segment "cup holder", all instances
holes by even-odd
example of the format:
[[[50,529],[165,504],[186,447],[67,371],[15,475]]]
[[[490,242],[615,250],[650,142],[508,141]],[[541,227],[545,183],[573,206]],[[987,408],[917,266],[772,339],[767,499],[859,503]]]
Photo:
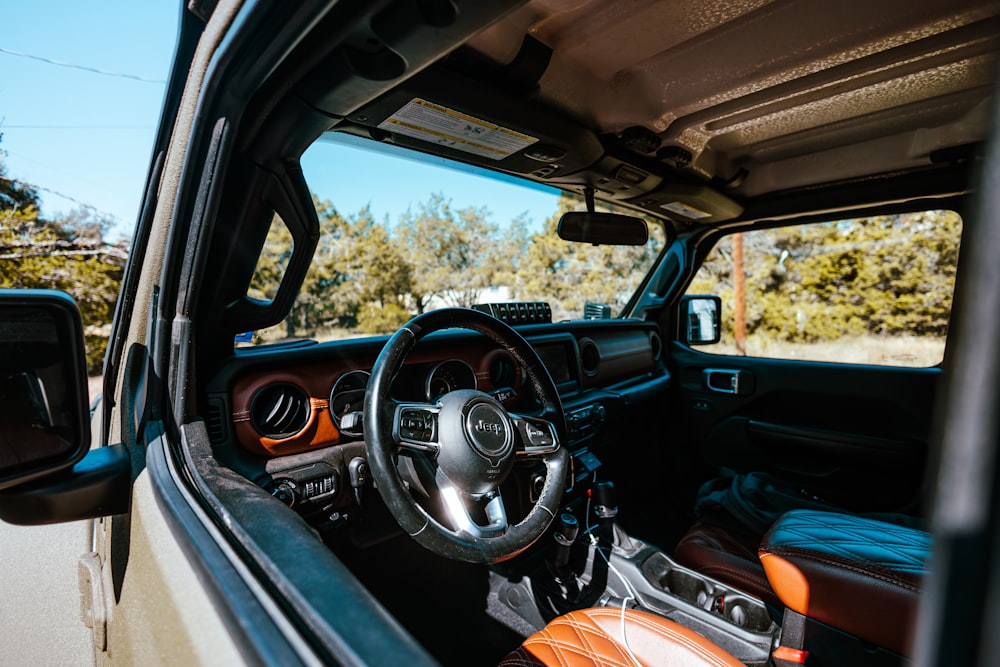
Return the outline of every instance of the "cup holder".
[[[674,595],[695,603],[703,607],[710,602],[712,592],[707,582],[687,572],[676,569],[668,569],[660,581],[660,586]]]
[[[755,632],[767,632],[773,624],[770,616],[762,603],[705,578],[692,571],[678,567],[662,553],[656,552],[643,562],[641,569],[647,580],[655,587],[673,596],[686,601],[702,609],[715,613],[734,625]]]
[[[768,630],[772,624],[772,620],[766,609],[762,606],[749,600],[730,594],[727,598],[727,603],[724,609],[724,616],[736,626],[756,632],[763,632]]]

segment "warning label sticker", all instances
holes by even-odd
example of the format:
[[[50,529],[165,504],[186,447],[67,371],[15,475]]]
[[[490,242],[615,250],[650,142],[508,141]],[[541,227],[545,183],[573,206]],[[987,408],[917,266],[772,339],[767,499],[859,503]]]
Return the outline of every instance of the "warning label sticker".
[[[677,201],[665,204],[661,204],[661,208],[679,215],[686,218],[694,220],[711,217],[711,213],[703,211],[681,202]]]
[[[414,99],[380,124],[378,128],[496,160],[500,160],[536,142],[537,138],[513,131],[421,99]]]

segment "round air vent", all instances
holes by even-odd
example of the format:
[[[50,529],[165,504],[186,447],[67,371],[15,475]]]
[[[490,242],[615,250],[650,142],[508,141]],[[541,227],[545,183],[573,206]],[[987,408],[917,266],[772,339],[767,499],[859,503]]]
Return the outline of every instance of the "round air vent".
[[[651,354],[654,361],[659,361],[662,355],[663,349],[662,341],[659,335],[655,332],[650,334],[650,340]]]
[[[250,405],[250,422],[260,435],[273,439],[283,439],[295,434],[302,430],[308,422],[310,415],[310,405],[308,396],[300,387],[287,383],[270,384],[258,391]]]
[[[494,356],[489,365],[489,378],[494,388],[513,388],[517,378],[517,367],[513,359],[507,353],[499,353]]]
[[[592,340],[588,338],[580,339],[579,345],[581,365],[585,374],[589,376],[597,375],[601,359],[600,351],[596,343]]]

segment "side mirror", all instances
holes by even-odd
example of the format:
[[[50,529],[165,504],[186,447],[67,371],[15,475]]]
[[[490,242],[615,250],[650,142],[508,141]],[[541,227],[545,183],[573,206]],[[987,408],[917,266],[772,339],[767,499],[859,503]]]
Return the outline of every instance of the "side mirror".
[[[51,290],[0,289],[0,520],[19,525],[38,525],[64,522],[123,513],[129,510],[132,468],[129,454],[124,444],[91,449],[85,351],[81,316],[73,299],[65,293]]]
[[[705,345],[718,343],[721,338],[721,300],[718,296],[710,295],[689,295],[682,298],[680,305],[680,338],[689,345]]]
[[[85,455],[90,446],[90,436],[87,381],[82,322],[78,308],[70,296],[59,291],[0,289],[0,490],[71,467]]]

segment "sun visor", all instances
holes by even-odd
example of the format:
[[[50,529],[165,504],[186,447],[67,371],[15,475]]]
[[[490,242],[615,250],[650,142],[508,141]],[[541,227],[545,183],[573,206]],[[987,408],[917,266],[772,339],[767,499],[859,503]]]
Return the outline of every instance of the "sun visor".
[[[684,224],[696,223],[703,224],[712,224],[733,219],[741,215],[744,209],[742,205],[718,191],[706,185],[666,182],[661,187],[629,202],[660,217],[665,217]]]
[[[366,127],[375,136],[383,133],[399,145],[457,160],[507,172],[535,176],[543,181],[581,170],[603,157],[604,149],[595,134],[578,123],[499,90],[487,87],[462,75],[440,68],[430,68],[347,116],[347,122]]]

